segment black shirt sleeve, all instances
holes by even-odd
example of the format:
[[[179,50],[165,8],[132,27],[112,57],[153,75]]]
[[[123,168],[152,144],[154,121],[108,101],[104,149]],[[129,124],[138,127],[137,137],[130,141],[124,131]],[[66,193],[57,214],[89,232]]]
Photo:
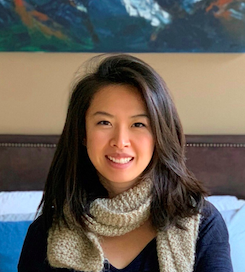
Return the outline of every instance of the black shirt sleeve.
[[[194,272],[233,272],[231,261],[230,252],[229,240],[227,228],[223,219],[221,215],[217,209],[210,203],[207,201],[204,209],[199,230],[199,234],[196,247],[196,256]]]
[[[28,230],[23,246],[19,261],[18,268],[18,272],[54,272],[58,269],[51,268],[47,260],[47,243],[48,231],[44,227],[43,220],[43,216],[40,216],[31,224]],[[61,269],[57,270],[59,271],[70,271],[66,269]]]

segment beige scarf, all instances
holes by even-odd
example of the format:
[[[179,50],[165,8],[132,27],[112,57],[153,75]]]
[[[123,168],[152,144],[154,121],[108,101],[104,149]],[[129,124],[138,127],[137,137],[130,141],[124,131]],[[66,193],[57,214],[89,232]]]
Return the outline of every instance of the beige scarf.
[[[140,183],[131,189],[111,199],[97,199],[92,203],[90,212],[95,218],[87,217],[87,224],[89,228],[89,232],[84,232],[70,217],[66,211],[66,216],[70,229],[63,222],[60,226],[54,225],[49,229],[47,255],[49,263],[52,267],[74,269],[78,271],[91,272],[99,272],[103,270],[104,258],[103,252],[98,237],[99,235],[108,236],[119,236],[129,232],[141,226],[150,216],[151,194],[152,182],[147,180]],[[157,250],[160,272],[192,272],[195,259],[195,248],[200,219],[200,214],[191,218],[182,219],[182,225],[186,227],[187,231],[172,227],[166,231],[159,231],[157,234]]]

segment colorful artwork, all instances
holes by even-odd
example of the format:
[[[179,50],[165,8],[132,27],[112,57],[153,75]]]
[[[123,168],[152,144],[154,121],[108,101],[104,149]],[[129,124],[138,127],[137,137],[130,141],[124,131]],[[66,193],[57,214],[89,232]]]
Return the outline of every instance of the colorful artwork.
[[[33,51],[56,52],[245,52],[245,1],[227,0],[100,0],[0,0],[0,51]]]

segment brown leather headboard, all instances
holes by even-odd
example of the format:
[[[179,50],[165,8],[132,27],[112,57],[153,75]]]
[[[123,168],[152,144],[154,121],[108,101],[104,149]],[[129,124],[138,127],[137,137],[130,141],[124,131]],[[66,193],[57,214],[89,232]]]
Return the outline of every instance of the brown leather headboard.
[[[0,135],[0,191],[8,191],[43,190],[48,171],[52,160],[59,137],[56,135]]]
[[[245,200],[245,135],[188,135],[187,138],[187,149],[186,147],[187,164],[189,168],[196,176],[200,180],[205,184],[211,194],[222,195],[234,195]]]
[[[186,135],[187,143],[186,149],[187,163],[189,168],[206,186],[209,190],[211,194],[234,195],[245,199],[245,135]],[[42,190],[45,182],[48,171],[59,137],[58,135],[0,135],[0,191]]]

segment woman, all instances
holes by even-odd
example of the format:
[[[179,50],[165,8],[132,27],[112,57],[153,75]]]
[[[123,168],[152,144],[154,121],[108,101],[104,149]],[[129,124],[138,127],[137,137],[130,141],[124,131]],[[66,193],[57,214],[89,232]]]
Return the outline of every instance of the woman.
[[[94,70],[78,80],[72,92],[65,125],[49,172],[41,204],[42,214],[30,227],[22,251],[18,268],[20,272],[74,271],[147,271],[216,272],[232,271],[227,230],[223,221],[216,209],[204,200],[205,192],[201,185],[188,170],[185,163],[184,136],[178,115],[164,81],[151,67],[142,61],[129,55],[109,55],[101,58]]]

